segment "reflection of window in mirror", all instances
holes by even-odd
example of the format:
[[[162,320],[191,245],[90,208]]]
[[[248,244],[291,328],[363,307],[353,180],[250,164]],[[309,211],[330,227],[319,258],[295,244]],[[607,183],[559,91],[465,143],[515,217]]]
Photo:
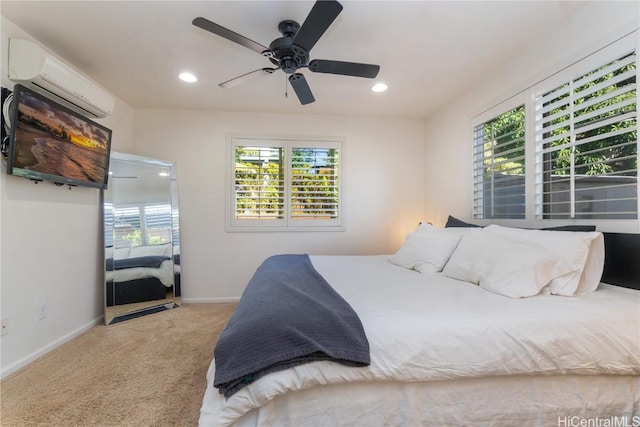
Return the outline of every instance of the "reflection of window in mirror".
[[[170,204],[158,204],[156,205],[121,207],[113,209],[115,234],[114,235],[116,248],[123,247],[130,247],[146,245],[160,245],[172,242],[172,213]]]

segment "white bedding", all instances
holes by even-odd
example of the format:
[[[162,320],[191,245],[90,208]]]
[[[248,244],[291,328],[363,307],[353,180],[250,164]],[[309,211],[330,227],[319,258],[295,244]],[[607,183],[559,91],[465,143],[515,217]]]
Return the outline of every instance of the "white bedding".
[[[544,425],[543,417],[531,418],[531,414],[553,414],[559,408],[582,408],[583,413],[601,416],[640,415],[640,292],[603,284],[592,294],[574,298],[541,295],[532,298],[514,299],[495,294],[468,283],[447,278],[439,274],[422,274],[393,265],[387,261],[388,256],[311,256],[314,266],[357,312],[364,326],[371,348],[371,367],[351,368],[327,361],[310,363],[264,376],[225,400],[213,386],[213,362],[210,368],[200,421],[201,426],[230,425],[239,419],[244,424],[272,425],[270,416],[282,416],[294,425],[352,424],[345,418],[357,416],[378,425],[439,423],[432,416],[451,417],[442,419],[473,421],[503,416],[524,416],[529,425]],[[540,402],[529,402],[537,412],[513,411],[513,388],[496,386],[506,382],[517,389],[526,383],[524,395],[538,391],[548,399],[549,408],[540,407]],[[315,421],[302,408],[312,406],[324,407],[334,394],[342,401],[353,399],[352,410],[320,411]],[[555,391],[544,388],[545,379],[570,394],[566,403],[553,397]],[[585,385],[601,384],[604,389],[618,390],[603,400],[602,393],[586,390]],[[447,387],[462,387],[464,401],[458,403],[451,400],[456,393],[446,394]],[[504,394],[505,405],[488,399],[487,389]],[[387,418],[399,421],[385,423],[375,402],[382,397]],[[431,407],[419,410],[413,406],[427,405],[422,399],[428,397]],[[599,400],[590,407],[587,400],[591,396]],[[284,406],[292,411],[275,410]],[[388,387],[393,396],[384,393]]]
[[[167,260],[162,262],[159,268],[139,267],[114,270],[110,271],[106,271],[105,278],[107,282],[115,281],[116,282],[123,282],[151,277],[156,277],[167,287],[171,287],[174,283],[174,270],[173,263],[169,260]]]

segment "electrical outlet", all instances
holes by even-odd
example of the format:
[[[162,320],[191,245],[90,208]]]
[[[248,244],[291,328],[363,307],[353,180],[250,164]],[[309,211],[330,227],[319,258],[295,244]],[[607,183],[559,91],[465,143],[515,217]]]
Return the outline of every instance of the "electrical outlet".
[[[38,315],[38,320],[42,320],[47,318],[48,312],[48,308],[47,304],[42,304],[39,306]]]
[[[9,319],[7,318],[2,318],[1,321],[1,335],[4,336],[8,334],[9,332]]]

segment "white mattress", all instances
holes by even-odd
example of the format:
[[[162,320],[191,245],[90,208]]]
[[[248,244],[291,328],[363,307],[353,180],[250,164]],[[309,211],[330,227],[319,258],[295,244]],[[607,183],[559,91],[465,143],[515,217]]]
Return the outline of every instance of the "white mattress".
[[[640,292],[602,284],[597,292],[578,298],[544,296],[522,299],[513,299],[488,292],[472,284],[453,280],[437,274],[422,274],[390,264],[385,256],[312,256],[315,267],[359,314],[371,346],[371,367],[352,368],[326,361],[307,364],[264,376],[225,400],[213,387],[213,362],[210,368],[200,421],[201,426],[241,424],[350,425],[356,420],[362,425],[443,424],[434,420],[477,423],[501,418],[531,425],[542,425],[556,414],[612,416],[640,414]]]

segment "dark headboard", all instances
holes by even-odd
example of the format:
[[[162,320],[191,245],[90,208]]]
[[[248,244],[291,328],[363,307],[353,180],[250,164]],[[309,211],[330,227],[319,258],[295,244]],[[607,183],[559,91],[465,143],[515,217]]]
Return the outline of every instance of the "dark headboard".
[[[605,263],[603,275],[601,281],[605,283],[613,284],[618,286],[640,290],[640,234],[614,233],[603,233],[605,246]]]

